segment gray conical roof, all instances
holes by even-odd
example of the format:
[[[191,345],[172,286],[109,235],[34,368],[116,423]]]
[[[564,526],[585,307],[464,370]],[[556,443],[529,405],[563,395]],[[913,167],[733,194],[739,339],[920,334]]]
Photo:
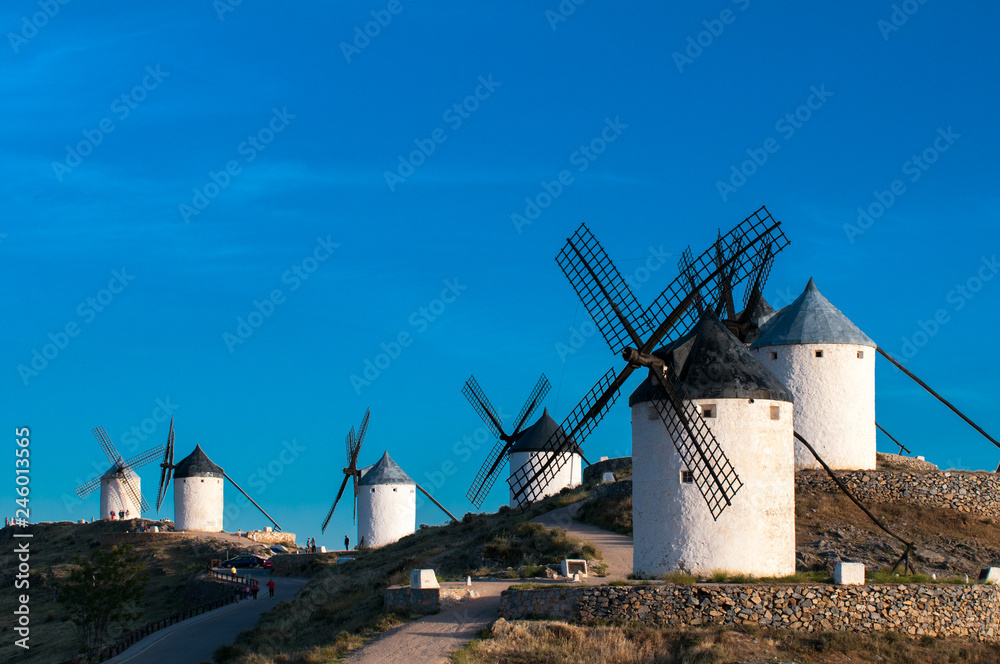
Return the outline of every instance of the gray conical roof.
[[[543,413],[537,421],[523,431],[517,441],[510,449],[509,453],[546,451],[545,444],[556,431],[562,431],[561,426],[552,419],[547,410],[543,408]],[[574,452],[579,452],[575,442],[572,443]]]
[[[200,445],[196,445],[194,451],[175,465],[173,473],[173,478],[200,477],[216,477],[220,478],[224,477],[224,472],[222,468],[213,462],[202,449]]]
[[[386,451],[381,459],[375,464],[366,469],[362,469],[362,476],[359,482],[359,486],[366,486],[390,484],[408,484],[415,485],[415,482],[394,462]]]
[[[769,346],[808,344],[846,344],[868,346],[873,348],[878,345],[863,332],[826,298],[819,291],[811,277],[805,289],[796,300],[773,316],[760,331],[758,338],[752,344],[753,348]]]
[[[792,402],[792,394],[713,314],[705,314],[691,334],[653,353],[666,361],[678,378],[684,399],[730,399],[734,398],[763,399]],[[663,394],[661,386],[654,387],[648,377],[630,396],[629,405],[650,401],[656,393]]]

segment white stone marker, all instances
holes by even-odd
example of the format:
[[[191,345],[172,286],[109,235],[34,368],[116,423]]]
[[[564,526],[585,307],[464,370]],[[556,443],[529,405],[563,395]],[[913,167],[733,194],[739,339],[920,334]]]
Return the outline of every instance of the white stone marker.
[[[994,567],[988,567],[986,568],[982,568],[981,572],[978,580],[985,584],[1000,584],[1000,568]]]
[[[580,574],[583,576],[588,576],[587,561],[580,559],[563,559],[561,565],[561,572],[564,577],[573,577],[574,574]]]
[[[601,483],[604,484],[609,483],[613,483],[617,480],[613,472],[603,472]]]
[[[865,568],[863,563],[838,562],[835,566],[834,573],[834,583],[838,585],[864,585],[865,581]]]
[[[412,589],[428,589],[440,587],[436,578],[436,575],[433,569],[415,569],[411,571],[411,580],[410,585]]]

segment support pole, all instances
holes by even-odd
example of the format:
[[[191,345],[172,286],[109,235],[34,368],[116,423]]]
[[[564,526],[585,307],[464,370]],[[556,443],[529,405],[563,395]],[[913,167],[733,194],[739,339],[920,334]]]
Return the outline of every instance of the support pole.
[[[451,519],[457,523],[459,520],[452,514],[422,487],[418,484],[415,486],[434,503],[438,507],[448,515]]]
[[[900,448],[900,454],[904,451],[909,454],[912,454],[912,452],[890,434],[882,427],[876,421],[875,426],[881,431]]]
[[[224,471],[223,474],[233,485],[237,489],[272,522],[278,531],[282,530],[279,524],[255,501],[230,477]]]
[[[915,375],[904,367],[884,350],[880,347],[877,347],[877,351],[903,372],[954,412],[996,446],[1000,449],[1000,443],[988,434],[980,427],[948,401]]]

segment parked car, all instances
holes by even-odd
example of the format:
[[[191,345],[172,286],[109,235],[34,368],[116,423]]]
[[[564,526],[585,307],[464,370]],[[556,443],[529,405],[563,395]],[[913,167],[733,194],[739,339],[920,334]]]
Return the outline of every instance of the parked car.
[[[258,556],[246,554],[222,562],[221,567],[226,568],[248,568],[271,567],[270,562]]]
[[[262,559],[262,567],[265,569],[273,569],[273,561],[269,559]]]

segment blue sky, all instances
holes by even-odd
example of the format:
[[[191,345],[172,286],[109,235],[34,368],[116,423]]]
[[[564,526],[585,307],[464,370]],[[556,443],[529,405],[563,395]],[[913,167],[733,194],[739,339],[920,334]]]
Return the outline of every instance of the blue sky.
[[[91,517],[98,499],[66,500],[104,459],[89,430],[102,424],[126,455],[165,441],[164,405],[174,412],[178,458],[199,444],[288,530],[332,546],[353,531],[349,508],[339,508],[324,539],[318,530],[342,477],[345,435],[370,405],[373,414],[360,462],[370,465],[386,450],[455,514],[472,509],[464,495],[485,453],[458,444],[483,426],[459,390],[473,371],[494,403],[512,417],[542,371],[554,386],[545,404],[559,421],[615,359],[598,335],[568,356],[557,351],[588,318],[553,259],[580,222],[588,224],[647,305],[675,275],[676,256],[690,243],[696,252],[765,203],[793,243],[777,259],[765,296],[786,305],[813,275],[823,293],[877,341],[996,436],[999,359],[988,344],[998,321],[997,112],[996,6],[990,3],[846,2],[835,7],[719,0],[676,9],[656,3],[556,2],[474,5],[413,0],[329,3],[178,2],[163,6],[16,1],[0,10],[0,165],[6,196],[0,231],[3,278],[5,377],[0,382],[6,427],[32,427],[32,517],[40,521]],[[943,466],[994,469],[1000,453],[880,358],[877,369],[879,422],[911,448]],[[629,415],[623,398],[584,446],[589,458],[630,453]],[[352,380],[402,333],[408,342],[369,385]],[[248,507],[227,518],[228,529],[260,527],[264,519]],[[33,353],[59,341],[63,347],[35,374]],[[155,498],[158,467],[141,468],[145,496]],[[556,193],[544,210],[525,209],[547,189]],[[506,497],[500,481],[484,507],[495,509]],[[417,520],[438,523],[441,513],[424,504]],[[639,268],[661,253],[670,256],[648,275]]]

